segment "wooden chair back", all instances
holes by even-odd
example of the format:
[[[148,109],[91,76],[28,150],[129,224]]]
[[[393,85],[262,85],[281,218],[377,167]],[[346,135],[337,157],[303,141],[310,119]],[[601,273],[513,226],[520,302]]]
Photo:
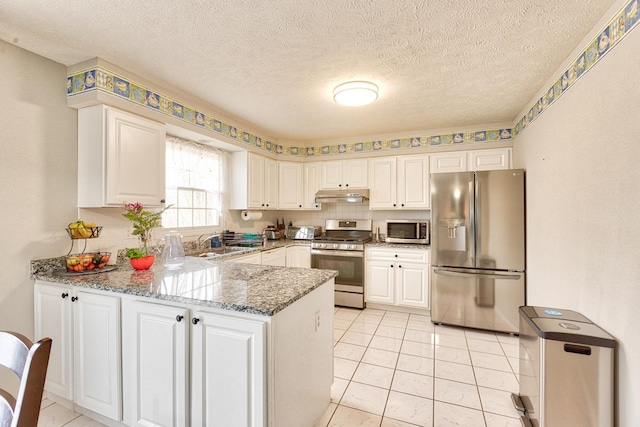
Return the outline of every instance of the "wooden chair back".
[[[34,344],[26,337],[15,332],[0,331],[0,364],[12,370],[20,380],[18,393],[15,397],[5,390],[0,389],[0,427],[37,427],[52,341],[50,338],[44,338]]]

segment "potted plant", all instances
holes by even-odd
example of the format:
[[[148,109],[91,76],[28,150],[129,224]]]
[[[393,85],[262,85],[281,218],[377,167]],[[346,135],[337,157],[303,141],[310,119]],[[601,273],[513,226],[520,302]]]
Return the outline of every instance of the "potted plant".
[[[138,236],[140,243],[139,248],[127,248],[125,256],[129,258],[132,266],[137,270],[147,270],[152,266],[155,260],[155,256],[150,252],[149,247],[152,229],[161,225],[161,214],[171,206],[168,206],[158,212],[152,212],[144,209],[142,204],[137,202],[125,204],[123,216],[133,222],[133,230],[132,234]]]

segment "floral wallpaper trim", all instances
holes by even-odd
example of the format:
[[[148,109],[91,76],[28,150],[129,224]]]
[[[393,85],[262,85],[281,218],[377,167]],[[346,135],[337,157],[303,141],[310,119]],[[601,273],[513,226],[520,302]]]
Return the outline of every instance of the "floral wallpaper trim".
[[[430,135],[313,146],[288,146],[277,144],[214,117],[208,113],[162,94],[106,69],[98,66],[67,76],[67,97],[99,90],[125,99],[136,104],[165,114],[187,123],[201,127],[254,147],[279,155],[304,157],[376,152],[381,151],[400,151],[428,147],[444,147],[477,143],[510,141],[512,137],[512,128],[465,131],[434,135]]]
[[[554,102],[568,90],[583,75],[599,61],[635,27],[639,20],[638,0],[631,0],[615,14],[600,34],[596,36],[554,83],[531,107],[527,113],[515,124],[514,131],[515,136],[521,133]]]

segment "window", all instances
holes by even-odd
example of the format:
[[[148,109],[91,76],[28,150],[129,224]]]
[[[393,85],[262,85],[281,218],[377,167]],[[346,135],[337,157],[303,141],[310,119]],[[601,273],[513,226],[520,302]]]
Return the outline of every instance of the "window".
[[[224,171],[225,155],[221,150],[191,141],[187,141],[176,137],[168,137],[166,148],[166,204],[172,206],[164,212],[162,220],[163,227],[168,228],[216,226],[220,224],[221,214],[222,194],[224,186]]]

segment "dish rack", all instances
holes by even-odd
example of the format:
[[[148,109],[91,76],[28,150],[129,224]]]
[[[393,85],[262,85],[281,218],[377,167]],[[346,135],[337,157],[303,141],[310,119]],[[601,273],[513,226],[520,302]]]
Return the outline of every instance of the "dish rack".
[[[227,246],[248,247],[258,247],[263,245],[264,239],[264,234],[256,233],[245,233],[227,232],[223,232],[222,235],[223,245]]]

